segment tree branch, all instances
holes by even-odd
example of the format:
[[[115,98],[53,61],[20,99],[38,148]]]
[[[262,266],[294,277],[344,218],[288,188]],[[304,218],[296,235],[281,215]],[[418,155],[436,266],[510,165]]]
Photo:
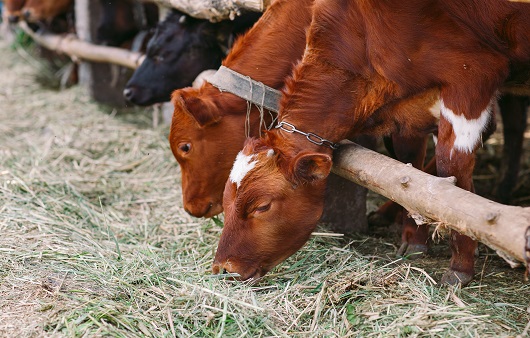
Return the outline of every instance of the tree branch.
[[[521,262],[526,262],[525,246],[527,242],[526,231],[530,224],[530,208],[503,205],[489,200],[454,186],[454,177],[442,178],[432,176],[412,167],[352,143],[342,145],[335,151],[333,172],[356,183],[393,200],[403,206],[414,216],[419,216],[427,223],[433,223],[440,228],[450,228],[477,240],[497,251],[500,256],[508,260],[512,258]]]
[[[232,19],[239,14],[241,10],[246,10],[262,12],[269,6],[272,0],[154,0],[156,3],[174,8],[186,13],[193,17],[210,20],[215,22],[227,19]]]
[[[143,54],[120,48],[96,45],[80,40],[74,35],[60,35],[48,33],[37,33],[30,29],[25,22],[20,22],[19,27],[39,44],[44,47],[51,50],[69,55],[71,57],[97,62],[106,62],[116,64],[130,68],[135,69],[141,64],[144,58]]]

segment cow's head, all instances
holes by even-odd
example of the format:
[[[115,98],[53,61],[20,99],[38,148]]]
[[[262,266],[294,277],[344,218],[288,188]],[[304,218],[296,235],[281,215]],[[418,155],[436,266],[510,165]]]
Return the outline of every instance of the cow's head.
[[[26,0],[4,0],[4,3],[6,15],[7,18],[10,23],[17,23],[21,16],[21,10],[24,6]]]
[[[23,15],[25,20],[29,22],[48,21],[59,15],[67,12],[73,5],[73,0],[27,0],[22,10]]]
[[[225,104],[223,108],[218,108],[218,95],[232,95],[227,93],[221,93],[216,89],[208,85],[214,92],[204,96],[200,89],[187,88],[175,91],[172,95],[172,101],[175,108],[169,138],[170,145],[174,155],[180,165],[182,174],[182,190],[184,206],[187,212],[196,217],[212,217],[222,211],[222,197],[224,186],[237,153],[243,146],[245,138],[245,114],[230,114],[231,111],[241,111],[245,105],[244,101],[234,97],[234,106],[230,107]],[[255,117],[250,120],[252,132],[257,132],[258,125]]]
[[[213,273],[227,272],[239,274],[242,280],[260,278],[276,265],[284,260],[303,246],[310,236],[322,214],[326,179],[331,169],[332,160],[330,155],[308,151],[296,152],[283,146],[278,135],[270,131],[265,139],[248,139],[243,150],[238,154],[228,180],[225,185],[223,205],[225,212],[225,223],[213,266]]]
[[[214,24],[206,20],[196,19],[174,10],[166,19],[157,26],[155,34],[148,43],[146,58],[135,72],[124,89],[124,97],[132,103],[143,106],[150,105],[155,103],[168,101],[173,90],[190,86],[195,78],[203,71],[207,69],[217,69],[220,65],[225,52],[220,48],[219,35],[223,35],[225,24]]]

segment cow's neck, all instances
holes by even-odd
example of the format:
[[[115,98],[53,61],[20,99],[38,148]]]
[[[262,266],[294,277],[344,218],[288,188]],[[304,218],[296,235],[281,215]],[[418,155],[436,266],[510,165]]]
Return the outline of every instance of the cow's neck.
[[[394,126],[392,114],[396,112],[392,109],[386,109],[387,103],[397,100],[402,94],[397,86],[376,74],[368,78],[339,68],[331,65],[313,61],[309,59],[295,68],[293,79],[287,85],[286,93],[282,98],[279,120],[290,123],[307,133],[311,132],[332,142],[337,143],[345,139],[350,139],[361,134],[378,135],[385,135],[393,131]],[[374,121],[378,122],[377,126]]]
[[[262,115],[255,105],[250,105],[243,99],[235,95],[228,92],[221,91],[209,83],[205,83],[201,89],[201,95],[214,101],[215,104],[219,113],[224,116],[229,116],[234,122],[239,121],[240,125],[245,125],[246,136],[255,137],[259,137],[263,135],[263,132],[266,127],[271,125],[273,119],[276,118],[276,114],[271,115],[268,111],[264,110]],[[260,124],[261,117],[263,114],[263,120]],[[233,131],[227,130],[228,134]]]
[[[273,88],[280,89],[284,86],[285,80],[291,73],[293,66],[302,56],[305,46],[305,33],[311,21],[311,7],[314,0],[278,0],[273,3],[254,27],[246,34],[237,40],[232,50],[223,63],[224,66]],[[248,102],[230,93],[221,92],[210,84],[206,84],[201,90],[209,96],[214,98],[217,106],[222,114],[239,116],[243,119],[247,119],[248,107]],[[249,116],[251,128],[250,136],[260,136],[259,129],[260,113],[256,107],[252,106]],[[268,126],[273,121],[271,115],[265,112],[265,122]],[[293,18],[293,13],[297,14]]]
[[[276,89],[282,89],[286,77],[290,75],[294,64],[302,57],[305,48],[306,38],[306,31],[311,21],[311,7],[314,0],[276,0],[267,10],[255,26],[235,43],[232,50],[223,63],[226,67]]]

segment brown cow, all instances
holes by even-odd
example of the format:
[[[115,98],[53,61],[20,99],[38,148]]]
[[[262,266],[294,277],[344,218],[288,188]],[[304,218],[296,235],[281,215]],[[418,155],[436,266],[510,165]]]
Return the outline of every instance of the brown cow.
[[[22,9],[22,13],[26,21],[31,22],[49,22],[54,18],[69,11],[74,5],[74,0],[27,0],[23,8]]]
[[[21,16],[21,10],[24,6],[26,0],[4,0],[5,11],[5,15],[10,23],[17,23]]]
[[[497,90],[509,73],[510,64],[528,63],[530,59],[530,42],[527,33],[530,29],[530,5],[499,0],[439,0],[381,1],[317,0],[315,5],[304,58],[296,68],[282,100],[279,120],[284,123],[261,140],[250,140],[238,157],[226,184],[224,196],[225,224],[213,267],[214,272],[227,271],[241,274],[242,279],[259,277],[304,245],[322,212],[324,184],[331,168],[332,150],[329,146],[345,138],[364,133],[374,135],[394,133],[410,137],[420,137],[432,128],[433,116],[428,111],[429,97],[439,90],[441,111],[436,152],[438,176],[456,176],[458,187],[473,191],[472,176],[475,150],[480,143],[480,136],[490,120],[491,104]],[[449,270],[443,275],[442,282],[452,284],[467,284],[473,277],[476,242],[453,231],[451,235],[452,257]],[[311,135],[311,141],[330,140],[318,146],[293,130],[292,126]]]
[[[243,146],[245,138],[245,121],[247,114],[247,102],[227,92],[221,92],[210,84],[206,83],[199,89],[187,88],[174,91],[171,98],[175,107],[169,138],[172,151],[181,168],[183,199],[185,210],[196,217],[210,217],[222,212],[222,193],[233,162],[238,152]],[[251,30],[236,41],[230,53],[224,61],[223,65],[276,89],[282,88],[286,77],[292,72],[295,62],[301,58],[305,47],[306,30],[311,22],[310,8],[314,0],[277,0],[267,10]],[[249,135],[259,136],[259,114],[256,108],[251,107]]]

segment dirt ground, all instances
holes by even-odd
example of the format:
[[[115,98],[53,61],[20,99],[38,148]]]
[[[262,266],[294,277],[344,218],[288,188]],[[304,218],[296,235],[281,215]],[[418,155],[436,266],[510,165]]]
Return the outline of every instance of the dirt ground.
[[[221,228],[211,221],[192,218],[183,211],[180,196],[180,173],[167,144],[167,126],[151,127],[150,111],[119,111],[92,102],[80,87],[73,87],[60,92],[44,87],[35,80],[39,75],[39,62],[22,50],[15,51],[6,41],[0,42],[0,337],[85,337],[190,336],[367,337],[440,336],[447,337],[528,336],[530,316],[530,286],[523,281],[523,269],[512,269],[492,251],[482,245],[476,265],[477,278],[469,287],[459,290],[439,288],[436,284],[447,266],[450,255],[445,239],[433,244],[430,254],[422,260],[396,260],[395,253],[400,242],[399,226],[371,227],[368,234],[357,234],[339,238],[315,236],[303,249],[273,271],[260,284],[253,286],[221,280],[210,275],[210,267]],[[493,199],[498,178],[502,135],[497,131],[479,152],[475,180],[479,194]],[[514,194],[514,204],[530,206],[530,132],[527,132],[519,183]],[[370,192],[369,203],[371,212],[385,200]]]

